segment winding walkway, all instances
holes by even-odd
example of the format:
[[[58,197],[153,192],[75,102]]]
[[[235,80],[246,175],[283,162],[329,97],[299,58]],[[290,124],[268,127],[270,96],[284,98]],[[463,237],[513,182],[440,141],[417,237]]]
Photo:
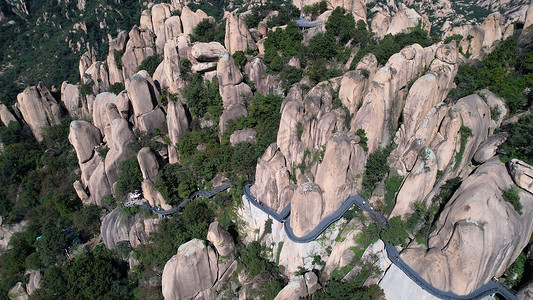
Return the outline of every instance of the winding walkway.
[[[231,187],[231,183],[229,182],[217,187],[210,191],[206,190],[199,190],[192,193],[189,197],[184,199],[176,206],[168,210],[164,210],[158,207],[152,206],[146,204],[140,205],[141,208],[148,209],[152,212],[160,216],[164,216],[172,214],[182,210],[185,206],[188,203],[198,196],[202,196],[206,198],[210,198],[219,193]]]
[[[340,219],[349,208],[355,204],[364,211],[368,213],[379,223],[382,228],[386,227],[388,222],[384,215],[372,208],[366,200],[359,195],[350,195],[344,202],[335,212],[325,218],[310,232],[304,236],[300,237],[295,235],[291,226],[289,217],[291,205],[289,204],[279,213],[273,209],[266,206],[258,201],[256,197],[252,195],[250,188],[251,184],[244,185],[244,193],[250,202],[255,206],[279,222],[284,223],[284,228],[289,239],[297,243],[306,243],[314,240],[328,227],[334,222]],[[447,300],[471,300],[480,299],[486,296],[494,294],[500,294],[508,300],[519,300],[516,296],[508,290],[495,282],[491,281],[467,295],[458,295],[449,291],[441,291],[430,284],[400,258],[400,254],[394,245],[389,242],[384,241],[387,254],[389,260],[422,289],[436,297]]]

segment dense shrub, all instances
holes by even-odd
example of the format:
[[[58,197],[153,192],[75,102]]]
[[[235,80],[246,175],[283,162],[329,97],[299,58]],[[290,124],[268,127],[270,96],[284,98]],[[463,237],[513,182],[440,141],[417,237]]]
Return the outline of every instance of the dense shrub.
[[[533,114],[525,114],[520,118],[518,122],[510,125],[508,129],[509,136],[505,143],[500,147],[506,151],[505,159],[510,160],[508,159],[517,158],[522,160],[531,165],[533,165]]]
[[[117,177],[116,184],[116,194],[120,197],[124,197],[130,192],[141,189],[141,183],[143,179],[141,171],[136,156],[130,158],[121,162],[118,167]]]
[[[385,206],[384,207],[384,213],[388,215],[391,213],[395,205],[395,198],[396,194],[399,190],[403,181],[403,177],[401,176],[390,176],[392,177],[388,177],[385,181],[385,187],[386,193],[384,197]]]
[[[218,118],[222,113],[223,108],[222,103],[222,99],[219,93],[219,86],[217,81],[203,81],[203,78],[198,74],[193,74],[188,84],[181,91],[183,95],[187,100],[187,105],[190,111],[193,116],[202,117],[218,122]]]
[[[117,95],[125,89],[125,88],[124,84],[120,82],[117,82],[113,84],[109,87],[109,92],[113,93]]]
[[[533,97],[525,93],[526,88],[533,85],[533,50],[524,53],[520,50],[514,37],[510,37],[499,44],[497,48],[486,56],[478,66],[461,65],[456,76],[455,81],[457,87],[450,92],[448,99],[454,101],[462,97],[472,94],[476,91],[483,88],[488,88],[499,96],[503,98],[510,110],[511,115],[515,114],[527,108],[533,101]]]
[[[354,69],[358,62],[368,53],[373,53],[376,57],[380,65],[384,65],[393,54],[398,52],[406,46],[411,45],[416,43],[424,47],[431,45],[435,41],[429,37],[428,33],[419,26],[410,29],[410,33],[400,33],[396,35],[386,35],[383,39],[376,43],[370,43],[356,54],[351,64],[350,69]]]
[[[220,23],[218,24],[212,21],[208,18],[209,19],[204,19],[198,23],[198,25],[194,28],[194,32],[191,36],[191,42],[203,42],[207,43],[209,42],[216,41],[224,45],[225,35],[225,22]]]
[[[522,206],[520,202],[520,198],[516,189],[512,188],[513,189],[507,190],[502,192],[503,198],[512,205],[517,212],[521,215],[522,213]]]
[[[406,230],[406,223],[402,220],[400,216],[395,216],[389,220],[388,226],[381,232],[381,238],[382,240],[390,242],[394,244],[401,245],[404,247],[407,245],[406,241],[409,237],[409,236]]]
[[[325,1],[321,1],[310,5],[305,5],[303,8],[304,13],[309,17],[312,19],[315,19],[327,10],[327,2]]]
[[[343,7],[337,6],[332,12],[325,25],[326,27],[327,33],[337,38],[341,44],[345,44],[351,39],[355,36],[356,23],[351,13],[346,13]]]
[[[150,76],[154,76],[153,75],[156,69],[163,60],[163,56],[160,54],[155,54],[153,55],[148,57],[143,60],[140,64],[138,68],[138,70],[146,70]]]
[[[172,204],[176,204],[181,199],[188,197],[196,188],[195,183],[190,171],[185,167],[179,164],[166,164],[158,173],[157,177],[154,184],[154,188],[162,194],[164,198]]]
[[[120,261],[114,258],[111,252],[101,245],[88,253],[82,253],[74,257],[69,264],[54,266],[45,270],[43,277],[43,281],[42,286],[32,298],[41,299],[50,299],[54,298],[63,299],[132,299],[132,285],[129,281],[127,276],[128,266],[126,262]]]
[[[371,195],[375,188],[388,172],[390,168],[387,163],[387,159],[392,149],[391,145],[387,147],[379,149],[372,153],[368,156],[367,163],[364,174],[363,179],[363,193],[367,196]]]

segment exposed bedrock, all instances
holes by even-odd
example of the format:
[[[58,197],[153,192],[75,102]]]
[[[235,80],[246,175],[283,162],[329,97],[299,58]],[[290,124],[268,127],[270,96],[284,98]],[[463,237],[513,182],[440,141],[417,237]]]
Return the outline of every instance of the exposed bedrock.
[[[206,245],[205,241],[194,239],[181,245],[176,253],[165,265],[162,276],[162,292],[165,299],[189,299],[198,296],[204,298],[203,292],[208,293],[210,288],[213,286],[217,279],[218,274],[217,255],[215,251],[210,247]]]
[[[62,115],[61,110],[57,102],[43,83],[39,82],[37,86],[28,87],[21,93],[17,95],[17,102],[13,105],[14,109],[19,111],[23,119],[30,127],[37,141],[41,141],[43,138],[43,128],[49,127],[60,123]]]
[[[522,213],[516,212],[512,205],[503,198],[502,191],[508,190],[513,187],[513,182],[504,164],[500,162],[499,157],[494,157],[482,165],[464,181],[446,205],[437,222],[436,227],[429,240],[429,250],[426,254],[423,249],[408,249],[402,252],[402,257],[410,266],[435,287],[447,291],[452,291],[460,295],[467,294],[478,288],[489,281],[494,276],[499,277],[516,258],[528,242],[533,230],[533,195],[523,190],[519,191]]]

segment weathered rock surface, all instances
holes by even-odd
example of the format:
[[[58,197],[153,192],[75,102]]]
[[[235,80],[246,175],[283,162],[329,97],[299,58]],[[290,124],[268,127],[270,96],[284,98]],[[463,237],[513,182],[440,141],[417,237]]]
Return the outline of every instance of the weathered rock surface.
[[[108,90],[110,85],[109,80],[109,75],[106,67],[103,62],[95,61],[86,71],[82,78],[82,84],[88,84],[92,85],[93,94],[97,95],[99,93],[104,92]]]
[[[318,278],[316,274],[312,272],[308,272],[303,275],[299,275],[294,277],[278,294],[274,299],[277,300],[301,299],[302,297],[306,297],[312,294],[322,287],[318,282]]]
[[[37,86],[28,87],[21,93],[17,95],[17,102],[13,107],[20,112],[25,122],[28,123],[37,141],[41,141],[43,138],[43,128],[59,124],[62,116],[60,108],[58,104],[49,91],[41,81]]]
[[[424,249],[408,249],[402,252],[402,258],[418,273],[437,288],[461,295],[467,294],[489,281],[494,276],[499,277],[519,254],[528,241],[533,229],[533,196],[526,192],[520,192],[520,201],[523,207],[521,216],[516,212],[511,204],[504,200],[501,191],[510,189],[513,185],[512,180],[503,164],[495,157],[483,164],[470,176],[464,181],[446,205],[436,225],[437,229],[432,234],[429,240],[429,250],[426,255]],[[501,234],[504,227],[506,234]]]
[[[384,291],[386,299],[391,299],[406,300],[410,299],[431,300],[440,300],[424,290],[417,285],[413,283],[409,277],[395,265],[391,265],[385,274],[383,278],[379,283],[379,285]]]
[[[524,287],[519,290],[517,294],[518,299],[522,300],[526,300],[533,299],[533,283],[529,283]]]
[[[169,137],[171,141],[171,145],[168,146],[169,160],[170,163],[176,163],[179,159],[176,147],[175,146],[178,142],[180,137],[187,131],[189,126],[188,121],[185,110],[181,102],[182,101],[170,101],[168,105],[167,112],[167,122]]]
[[[251,61],[245,65],[245,72],[248,77],[255,85],[256,91],[264,95],[275,94],[282,95],[283,93],[279,84],[279,75],[266,74],[266,66],[260,58],[255,58]]]
[[[150,243],[149,237],[151,233],[156,232],[156,226],[160,221],[160,219],[154,219],[150,218],[148,219],[139,219],[134,223],[129,231],[129,242],[132,248],[136,248],[140,245],[146,244]]]
[[[217,61],[226,51],[223,45],[218,42],[211,42],[207,43],[195,43],[191,48],[190,53],[192,57],[196,60],[200,62],[208,62]]]
[[[364,129],[368,140],[368,146],[369,152],[373,152],[380,145],[386,144],[390,141],[390,137],[387,125],[390,120],[394,122],[399,116],[398,102],[402,99],[400,90],[406,86],[409,81],[418,76],[425,66],[429,65],[434,56],[436,49],[432,47],[423,48],[417,44],[406,47],[399,53],[393,55],[389,60],[386,65],[377,71],[370,86],[369,91],[363,99],[361,107],[354,119],[355,130],[360,129]]]
[[[322,191],[320,186],[313,182],[307,182],[298,186],[291,200],[291,213],[290,215],[291,225],[296,236],[303,236],[311,231],[320,222],[324,212],[323,206],[325,203],[323,199]]]
[[[181,18],[183,29],[183,33],[190,35],[194,33],[194,29],[203,19],[208,17],[206,13],[199,9],[195,12],[191,11],[187,6],[184,6],[181,12]]]
[[[230,54],[233,54],[237,51],[247,51],[247,49],[253,50],[257,50],[257,47],[249,31],[243,18],[242,18],[235,13],[231,13],[227,15],[226,20],[225,47]]]
[[[530,29],[530,26],[533,25],[533,3],[531,3],[528,8],[525,19],[524,24],[524,28],[526,29]]]
[[[131,151],[128,146],[133,135],[133,131],[131,130],[127,121],[118,117],[112,121],[109,135],[111,138],[112,143],[108,143],[109,150],[105,158],[105,173],[110,187],[115,183],[119,164],[128,158],[132,155]],[[94,190],[89,186],[92,195]]]
[[[84,187],[80,181],[78,180],[76,180],[73,184],[73,186],[75,190],[77,195],[84,205],[85,204],[90,204],[90,199],[86,192]]]
[[[168,91],[171,93],[178,93],[180,89],[184,86],[184,82],[180,77],[180,60],[178,50],[178,38],[173,38],[168,40],[164,45],[164,57],[162,63],[158,67],[154,73],[154,82],[159,83],[159,88],[168,87]]]
[[[63,82],[61,88],[61,99],[65,105],[66,108],[70,116],[74,119],[81,118],[87,115],[88,111],[86,105],[83,104],[80,93],[76,85],[68,84],[67,82]]]
[[[219,255],[224,257],[230,255],[234,251],[235,247],[233,239],[229,233],[221,226],[219,222],[214,222],[210,224],[207,236],[207,240],[211,242],[215,247]]]
[[[513,179],[516,184],[525,190],[533,194],[533,167],[530,165],[520,160],[516,159],[512,159],[509,165],[510,171]]]
[[[488,16],[485,20],[481,26],[485,33],[483,41],[483,47],[488,48],[488,49],[484,51],[490,51],[490,49],[494,44],[494,42],[502,39],[503,31],[504,30],[503,25],[504,20],[502,15],[499,13],[493,13]]]
[[[147,132],[153,131],[155,127],[161,129],[165,116],[162,110],[158,106],[158,101],[159,93],[152,79],[146,71],[142,70],[132,76],[130,81],[126,88],[129,97],[132,105],[135,125],[139,130]]]
[[[373,78],[377,68],[377,58],[371,53],[361,59],[361,60],[356,67],[356,71],[351,71],[344,74],[340,83],[339,96],[343,104],[350,112],[353,115],[357,114],[358,109],[365,94],[369,87],[371,78]]]
[[[137,153],[137,157],[143,178],[143,180],[141,184],[144,197],[147,199],[151,206],[160,206],[166,209],[170,209],[170,205],[167,205],[162,195],[157,191],[153,187],[155,181],[158,173],[159,168],[159,164],[156,157],[149,147],[144,147]]]
[[[0,215],[0,254],[2,254],[8,249],[9,249],[8,245],[11,238],[14,233],[21,232],[24,230],[26,225],[26,221],[22,221],[22,222],[11,225],[3,224],[2,226],[2,218]]]
[[[230,142],[232,146],[234,146],[238,143],[243,142],[253,143],[255,141],[257,134],[256,130],[252,128],[253,129],[249,129],[237,130],[231,134],[230,138]]]
[[[0,121],[5,125],[3,126],[8,126],[10,122],[14,122],[18,123],[17,119],[15,117],[9,110],[5,104],[0,104]]]
[[[26,274],[29,273],[29,277],[27,286],[26,287],[27,294],[31,296],[35,291],[41,287],[42,279],[42,275],[40,271],[32,270],[31,271],[27,271]]]
[[[117,243],[124,241],[129,241],[129,231],[132,226],[135,222],[135,218],[122,214],[121,210],[117,206],[113,211],[106,215],[102,221],[101,228],[100,232],[101,232],[104,244],[109,249],[115,249]]]
[[[265,203],[265,205],[274,209],[280,211],[290,202],[295,187],[290,185],[289,171],[285,163],[285,159],[283,155],[278,149],[277,144],[273,143],[267,149],[263,155],[258,161],[256,170],[255,183],[251,189],[256,198]]]
[[[344,132],[336,132],[327,142],[323,160],[318,166],[316,174],[315,181],[321,188],[323,192],[322,196],[324,201],[321,205],[323,209],[321,218],[327,216],[337,210],[347,197],[349,192],[346,186],[347,173],[351,157],[350,156],[352,148],[350,141]],[[291,206],[291,212],[295,211]]]
[[[29,299],[29,297],[21,281],[15,284],[15,285],[10,291],[9,289],[8,295],[7,295],[10,300],[25,300]]]
[[[484,163],[495,155],[498,148],[501,144],[507,140],[508,134],[505,132],[501,132],[503,133],[496,134],[490,137],[484,142],[480,146],[476,152],[473,158],[476,162],[480,163]]]
[[[155,41],[155,37],[151,30],[147,29],[143,29],[135,26],[129,31],[129,39],[126,45],[126,49],[121,59],[122,61],[123,78],[128,79],[136,73],[139,65],[146,58],[155,54],[152,46],[154,45]]]
[[[438,169],[437,158],[435,154],[431,148],[424,148],[421,152],[412,170],[404,181],[396,199],[396,204],[391,214],[391,217],[399,215],[400,216],[406,216],[414,211],[412,203],[417,202],[421,202],[429,193],[433,188],[436,181],[436,177]]]
[[[209,290],[217,280],[218,269],[217,264],[217,256],[214,250],[207,246],[205,242],[197,239],[194,239],[180,246],[177,252],[165,265],[162,276],[162,293],[166,300],[175,299],[187,299],[197,297],[204,297],[203,292]]]
[[[95,147],[101,144],[102,138],[100,132],[97,127],[86,121],[82,120],[76,120],[71,122],[70,126],[69,137],[69,141],[73,146],[76,152],[78,159],[78,163],[81,165],[85,163],[92,158],[95,153]]]
[[[222,98],[224,110],[219,122],[220,132],[224,132],[225,128],[226,122],[230,120],[235,120],[243,115],[248,114],[244,106],[244,101],[252,97],[252,92],[249,86],[243,82],[243,76],[229,53],[225,52],[220,58],[217,65],[217,75],[219,83],[219,92]]]

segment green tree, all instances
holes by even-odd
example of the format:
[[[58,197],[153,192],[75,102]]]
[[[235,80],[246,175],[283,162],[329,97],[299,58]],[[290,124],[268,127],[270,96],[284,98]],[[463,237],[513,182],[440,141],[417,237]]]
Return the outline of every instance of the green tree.
[[[156,69],[163,60],[163,56],[160,54],[155,54],[153,55],[148,57],[143,60],[140,64],[138,68],[138,70],[146,70],[150,76],[154,76],[153,75]]]
[[[406,223],[402,220],[400,216],[395,216],[389,220],[388,226],[381,232],[381,239],[392,243],[402,245],[404,248],[406,245],[406,241],[409,237],[409,236],[406,230]]]
[[[119,197],[124,197],[130,192],[141,189],[141,183],[143,179],[142,175],[136,156],[130,158],[123,161],[119,164],[117,175],[116,186],[116,192]]]

